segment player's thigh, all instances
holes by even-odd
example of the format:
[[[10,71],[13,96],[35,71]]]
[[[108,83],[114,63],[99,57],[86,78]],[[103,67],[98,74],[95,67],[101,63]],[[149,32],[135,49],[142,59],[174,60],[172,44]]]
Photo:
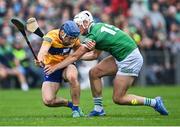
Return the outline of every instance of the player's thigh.
[[[56,95],[59,89],[59,83],[46,81],[44,83],[43,81],[42,87],[41,91],[42,89],[42,95],[43,101],[45,99],[46,100],[50,100],[54,98],[55,98]]]
[[[128,89],[133,83],[136,77],[132,76],[119,75],[117,74],[114,79],[113,83],[114,87],[113,88],[113,96],[115,96],[120,97],[125,95]]]
[[[64,70],[63,73],[63,78],[68,81],[72,79],[73,80],[77,80],[78,76],[78,71],[75,65],[73,64],[68,65]]]
[[[99,77],[100,76],[105,76],[112,75],[116,74],[117,70],[117,67],[114,57],[110,56],[104,59],[100,62],[94,67],[90,70],[90,73],[94,73],[92,74],[95,75]]]
[[[143,62],[143,60],[142,56],[139,51],[137,47],[133,52],[128,55],[124,60],[120,61],[116,61],[117,67],[118,65],[118,70],[116,76],[114,80],[114,90],[115,94],[117,94],[124,95],[126,92],[128,88],[128,87],[132,85],[136,77],[138,77],[138,75],[142,66]]]

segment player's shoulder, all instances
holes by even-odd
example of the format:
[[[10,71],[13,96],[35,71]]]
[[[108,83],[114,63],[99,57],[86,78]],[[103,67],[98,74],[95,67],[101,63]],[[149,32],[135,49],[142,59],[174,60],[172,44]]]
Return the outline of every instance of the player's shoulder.
[[[45,36],[48,36],[59,35],[59,29],[52,29],[54,30],[50,30]]]
[[[100,22],[98,23],[92,23],[88,31],[88,35],[87,33],[86,37],[90,37],[99,35],[99,31],[100,31],[102,26],[103,26],[104,23]]]
[[[50,31],[42,38],[49,38],[54,39],[59,37],[59,29],[54,29]]]
[[[93,27],[100,27],[107,24],[108,23],[101,22],[96,23],[92,24],[95,26]]]
[[[43,41],[48,42],[52,42],[52,41],[57,39],[58,37],[59,39],[59,29],[54,29],[48,32],[48,33],[43,36]]]
[[[100,27],[104,24],[106,23],[99,22],[97,23],[93,23],[92,26],[93,28]]]
[[[96,32],[101,29],[101,27],[105,25],[105,23],[101,22],[97,22],[99,23],[94,23],[91,25],[90,32],[93,32],[91,33]]]

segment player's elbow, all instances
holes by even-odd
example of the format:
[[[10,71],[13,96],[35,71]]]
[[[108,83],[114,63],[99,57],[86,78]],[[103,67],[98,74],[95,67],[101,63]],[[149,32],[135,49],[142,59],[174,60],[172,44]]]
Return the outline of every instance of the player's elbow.
[[[96,59],[100,56],[101,52],[102,51],[94,50],[93,53],[93,58]]]
[[[94,54],[93,57],[93,59],[97,59],[99,55],[98,54]]]

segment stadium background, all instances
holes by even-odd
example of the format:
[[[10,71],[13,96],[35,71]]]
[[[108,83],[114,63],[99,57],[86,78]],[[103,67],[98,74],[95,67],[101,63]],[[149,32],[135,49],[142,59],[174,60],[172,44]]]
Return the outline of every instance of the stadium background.
[[[102,125],[152,125],[165,126],[180,125],[180,120],[179,118],[180,112],[179,108],[180,98],[179,90],[180,78],[180,33],[179,29],[180,19],[180,1],[176,0],[35,0],[0,0],[0,125],[66,125],[76,126],[83,125],[95,126]],[[165,104],[170,113],[169,117],[162,117],[151,109],[146,107],[141,107],[121,106],[113,104],[112,99],[112,77],[104,78],[105,87],[103,91],[104,105],[106,110],[107,116],[100,118],[89,118],[71,119],[71,111],[65,108],[48,108],[43,105],[41,101],[41,93],[40,89],[42,81],[42,70],[34,65],[33,58],[31,53],[21,34],[17,30],[10,21],[11,17],[16,17],[20,18],[24,21],[31,17],[35,17],[44,33],[47,33],[50,29],[58,28],[65,21],[73,18],[73,16],[82,10],[88,9],[92,13],[96,22],[105,22],[116,26],[130,34],[137,43],[144,57],[144,65],[139,78],[135,85],[137,86],[132,88],[128,91],[136,94],[150,97],[154,97],[160,95],[164,98]],[[78,61],[81,85],[82,89],[88,88],[88,70],[100,60],[108,55],[107,53],[103,53],[101,57],[98,60],[89,62]],[[89,89],[81,91],[81,106],[85,113],[86,114],[92,110],[93,104],[91,93]],[[40,47],[42,39],[35,35],[27,32],[29,40],[33,46],[33,48],[37,53]],[[20,85],[18,78],[19,75],[23,75],[31,89],[27,92],[21,92]],[[69,94],[69,89],[64,88],[60,90],[59,94],[70,99]],[[17,69],[18,71],[17,75],[12,76],[6,74],[7,71],[11,73],[12,69]],[[16,61],[12,60],[15,56]],[[63,84],[64,87],[69,85]]]
[[[176,84],[180,83],[179,79],[180,75],[179,61],[180,43],[179,22],[180,24],[180,2],[177,0],[105,0],[50,0],[52,1],[44,0],[0,0],[0,46],[1,44],[0,53],[0,64],[1,62],[0,70],[5,66],[12,68],[17,67],[11,57],[9,59],[7,52],[2,49],[2,45],[9,45],[12,49],[10,50],[20,62],[21,69],[18,70],[24,74],[30,87],[39,87],[42,81],[42,70],[34,66],[31,54],[23,38],[9,20],[13,17],[18,17],[25,21],[31,17],[37,18],[39,24],[44,33],[54,28],[59,28],[63,22],[69,19],[73,19],[74,15],[83,10],[89,10],[93,15],[96,22],[105,22],[116,26],[130,34],[139,46],[144,56],[144,64],[138,84],[144,85],[153,84]],[[18,87],[18,79],[16,82],[16,76],[9,76],[3,77],[1,73],[0,80],[1,88]],[[28,33],[29,38],[37,54],[42,40],[36,35]],[[89,64],[85,62],[78,62],[78,65],[89,67]],[[111,82],[111,78],[104,79],[107,85]],[[103,53],[102,58],[109,54]],[[86,69],[80,67],[80,71]],[[80,76],[82,81],[85,78]]]

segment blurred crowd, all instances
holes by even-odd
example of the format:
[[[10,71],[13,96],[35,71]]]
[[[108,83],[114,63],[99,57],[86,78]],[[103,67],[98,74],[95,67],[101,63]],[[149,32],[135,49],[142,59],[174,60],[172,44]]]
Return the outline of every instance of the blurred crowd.
[[[74,15],[83,10],[88,10],[93,14],[95,22],[105,22],[116,26],[130,34],[139,46],[144,55],[146,68],[145,75],[148,84],[167,83],[174,83],[174,61],[175,57],[180,51],[180,31],[179,27],[180,21],[180,0],[35,0],[0,0],[0,87],[7,88],[12,87],[10,85],[14,84],[13,87],[21,87],[21,89],[26,91],[31,87],[37,87],[43,79],[42,78],[42,69],[35,67],[33,63],[32,54],[30,53],[25,41],[17,30],[9,20],[13,17],[17,17],[25,21],[31,17],[37,18],[40,27],[43,31],[45,33],[55,28],[59,28],[63,22],[69,19],[73,19]],[[40,47],[42,39],[34,34],[27,33],[35,52],[37,53]]]

